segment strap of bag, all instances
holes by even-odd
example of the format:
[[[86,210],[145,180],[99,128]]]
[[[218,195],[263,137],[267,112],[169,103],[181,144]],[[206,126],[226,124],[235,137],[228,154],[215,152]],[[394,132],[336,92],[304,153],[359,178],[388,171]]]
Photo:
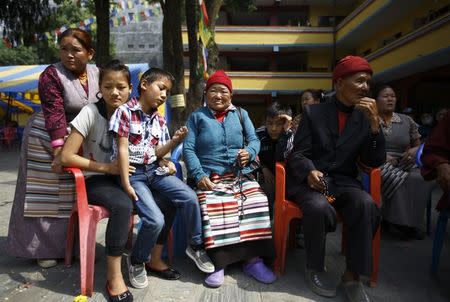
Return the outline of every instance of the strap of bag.
[[[243,115],[242,117],[241,107],[236,107],[238,114],[240,123],[243,130],[242,129],[243,139],[243,148],[245,148],[246,142],[246,133],[243,121]]]

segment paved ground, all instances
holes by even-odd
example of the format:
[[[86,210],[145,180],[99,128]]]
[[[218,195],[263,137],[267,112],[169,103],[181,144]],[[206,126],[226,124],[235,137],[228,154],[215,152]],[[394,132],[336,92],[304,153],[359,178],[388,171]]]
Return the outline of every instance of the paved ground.
[[[150,276],[148,289],[132,290],[136,301],[193,301],[231,301],[246,301],[250,302],[269,301],[345,301],[342,290],[338,291],[338,296],[334,299],[321,298],[313,294],[306,288],[302,274],[305,262],[304,250],[294,249],[289,252],[286,273],[273,284],[268,286],[262,285],[244,275],[238,265],[226,270],[225,284],[220,289],[209,289],[202,285],[203,274],[196,270],[190,260],[185,257],[176,258],[174,265],[183,274],[179,281],[166,281]],[[3,245],[6,240],[9,218],[16,180],[18,151],[0,151],[0,301],[71,301],[79,292],[79,274],[77,262],[70,268],[66,268],[62,263],[56,267],[46,270],[40,269],[34,261],[14,258],[6,255],[3,250]],[[375,301],[434,301],[439,302],[450,301],[450,232],[447,232],[445,245],[443,250],[438,278],[431,278],[429,271],[432,241],[429,237],[422,241],[399,241],[384,233],[382,239],[379,283],[377,287],[368,289]],[[95,268],[95,292],[90,301],[106,301],[104,292],[105,276],[104,237],[105,222],[98,230],[97,257]],[[339,254],[340,242],[340,229],[328,237],[326,266],[335,275],[337,281],[344,268],[344,258]],[[435,191],[434,202],[439,193]],[[433,213],[433,223],[437,215]]]

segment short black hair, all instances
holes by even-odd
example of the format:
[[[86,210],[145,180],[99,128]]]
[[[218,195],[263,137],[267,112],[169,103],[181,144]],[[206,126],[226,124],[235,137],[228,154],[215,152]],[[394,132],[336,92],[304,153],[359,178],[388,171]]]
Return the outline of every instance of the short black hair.
[[[123,63],[119,60],[115,59],[113,59],[100,68],[99,77],[99,85],[101,85],[103,78],[106,73],[111,71],[122,72],[126,77],[129,85],[131,85],[131,76],[129,68]]]
[[[144,80],[148,83],[152,83],[158,80],[165,79],[169,80],[171,83],[175,83],[175,79],[173,75],[169,72],[159,68],[151,68],[148,70],[141,76],[137,90],[139,95],[141,94],[141,85]]]
[[[376,99],[374,100],[376,100],[381,91],[387,88],[393,89],[390,85],[384,84],[380,85],[379,85],[375,87],[374,88],[372,93],[373,93],[372,97]]]
[[[291,117],[292,117],[292,111],[290,107],[288,106],[283,105],[277,102],[273,102],[266,110],[266,118],[268,117],[272,118],[277,116],[285,114]]]
[[[307,89],[303,91],[302,92],[300,95],[300,100],[304,94],[307,93],[311,93],[312,96],[314,100],[321,103],[323,100],[323,90],[319,89]]]

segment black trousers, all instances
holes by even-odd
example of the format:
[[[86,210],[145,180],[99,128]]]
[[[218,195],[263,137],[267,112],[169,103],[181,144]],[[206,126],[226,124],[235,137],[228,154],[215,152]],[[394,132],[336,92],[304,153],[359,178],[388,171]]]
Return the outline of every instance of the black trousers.
[[[336,230],[337,219],[336,214],[336,209],[342,213],[344,223],[347,230],[347,244],[345,251],[347,270],[363,275],[370,275],[372,271],[372,239],[375,234],[379,224],[380,216],[379,210],[369,194],[358,187],[354,186],[337,186],[333,184],[333,179],[327,178],[330,193],[336,197],[336,201],[332,204],[329,203],[323,194],[311,189],[307,184],[301,184],[298,192],[291,198],[298,203],[303,213],[303,225],[306,254],[307,259],[306,264],[307,269],[322,271],[324,267],[326,233]]]
[[[133,203],[117,181],[117,177],[108,175],[94,175],[86,178],[86,187],[88,199],[90,204],[102,206],[106,208],[110,211],[110,215],[106,231],[106,254],[109,256],[121,256],[124,252],[128,237],[128,228],[130,219],[133,209]],[[155,194],[155,199],[164,216],[164,226],[157,240],[157,244],[163,244],[166,242],[176,214],[176,209],[174,205]]]

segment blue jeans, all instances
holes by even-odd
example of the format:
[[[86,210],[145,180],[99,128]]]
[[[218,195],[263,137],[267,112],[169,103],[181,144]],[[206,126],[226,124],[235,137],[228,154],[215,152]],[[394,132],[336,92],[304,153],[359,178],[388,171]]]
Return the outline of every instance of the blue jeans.
[[[136,172],[130,176],[130,182],[136,193],[139,199],[135,203],[135,207],[142,222],[131,256],[136,262],[147,262],[151,251],[155,244],[159,234],[164,225],[164,217],[155,201],[152,191],[156,192],[166,200],[170,200],[176,207],[183,208],[183,212],[189,225],[188,233],[190,237],[190,244],[194,245],[198,245],[202,244],[202,229],[200,209],[196,193],[180,179],[173,175],[165,176],[156,175],[155,171],[159,164],[155,163],[147,165],[140,165],[136,166]]]

